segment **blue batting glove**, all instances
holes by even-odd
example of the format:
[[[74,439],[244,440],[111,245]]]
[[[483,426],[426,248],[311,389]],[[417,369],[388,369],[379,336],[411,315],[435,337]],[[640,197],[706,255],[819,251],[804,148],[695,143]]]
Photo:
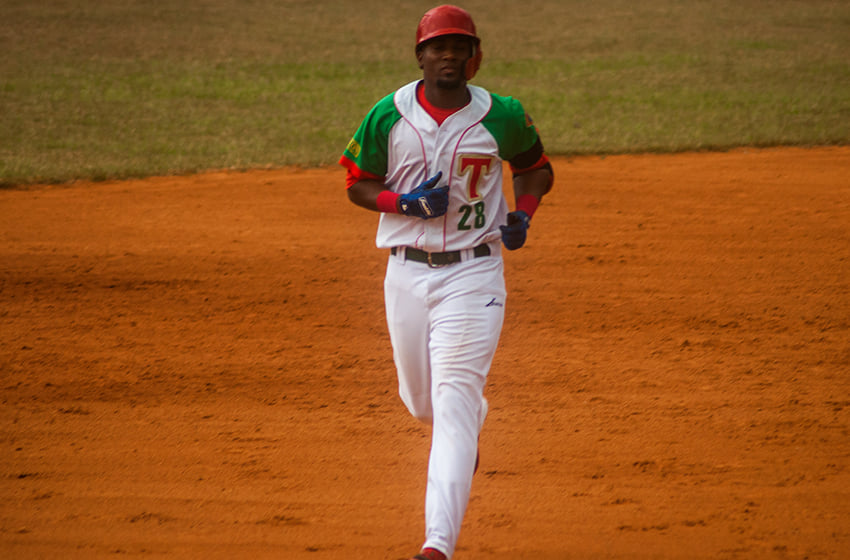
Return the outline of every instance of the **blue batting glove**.
[[[525,211],[520,210],[511,212],[507,216],[507,225],[500,226],[504,246],[509,250],[515,250],[520,248],[524,245],[527,235],[527,231],[530,226],[530,218]]]
[[[400,195],[397,202],[398,208],[401,214],[427,219],[443,216],[448,211],[449,191],[449,186],[435,187],[442,176],[442,171],[419,185],[409,193]]]

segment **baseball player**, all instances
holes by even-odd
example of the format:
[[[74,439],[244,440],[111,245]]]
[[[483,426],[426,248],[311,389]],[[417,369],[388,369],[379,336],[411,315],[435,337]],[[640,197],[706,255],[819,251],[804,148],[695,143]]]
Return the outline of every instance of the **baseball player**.
[[[468,84],[482,63],[481,43],[469,12],[446,4],[425,12],[416,31],[416,57],[423,76],[380,100],[365,117],[339,160],[347,170],[347,194],[352,203],[381,213],[375,245],[389,251],[384,287],[386,314],[402,401],[414,417],[433,426],[425,502],[426,538],[420,553],[410,560],[446,560],[453,557],[478,460],[478,439],[488,408],[483,389],[503,325],[506,294],[500,245],[512,251],[523,246],[534,210],[553,184],[553,172],[534,125],[519,102]],[[516,210],[510,212],[502,190],[502,160],[510,162]]]

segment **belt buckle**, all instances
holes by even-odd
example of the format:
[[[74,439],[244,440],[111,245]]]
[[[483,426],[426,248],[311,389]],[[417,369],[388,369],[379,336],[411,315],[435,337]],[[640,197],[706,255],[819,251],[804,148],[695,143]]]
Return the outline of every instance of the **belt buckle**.
[[[427,252],[427,263],[430,268],[441,268],[447,266],[448,263],[444,264],[434,264],[432,261],[432,254],[431,252]]]

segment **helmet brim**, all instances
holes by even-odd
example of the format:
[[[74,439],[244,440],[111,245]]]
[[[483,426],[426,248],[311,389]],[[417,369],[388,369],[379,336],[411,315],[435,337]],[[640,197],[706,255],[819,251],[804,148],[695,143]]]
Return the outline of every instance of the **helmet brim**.
[[[443,28],[422,36],[416,45],[421,45],[427,41],[437,37],[449,35],[460,35],[472,38],[477,42],[479,41],[478,37],[473,33],[468,30],[460,28]]]

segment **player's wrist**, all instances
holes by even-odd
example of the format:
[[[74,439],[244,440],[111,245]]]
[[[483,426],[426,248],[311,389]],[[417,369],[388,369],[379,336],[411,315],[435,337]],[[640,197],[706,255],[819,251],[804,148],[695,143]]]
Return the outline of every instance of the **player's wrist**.
[[[537,197],[531,194],[523,194],[516,199],[516,211],[523,211],[531,218],[539,205],[540,201]]]
[[[376,204],[379,211],[385,213],[392,213],[396,214],[400,213],[398,202],[399,194],[388,190],[384,190],[378,194]]]

